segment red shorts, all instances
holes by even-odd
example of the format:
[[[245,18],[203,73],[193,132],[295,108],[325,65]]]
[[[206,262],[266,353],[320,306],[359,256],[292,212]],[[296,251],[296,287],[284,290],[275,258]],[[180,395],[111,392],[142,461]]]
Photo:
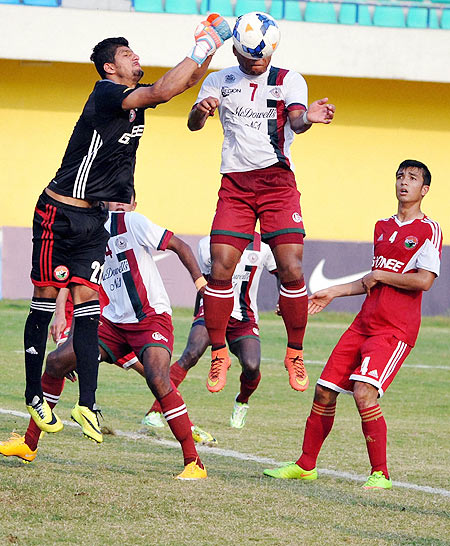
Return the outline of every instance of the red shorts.
[[[112,362],[115,362],[129,354],[132,350],[142,361],[142,354],[147,347],[155,346],[164,348],[172,355],[174,341],[172,321],[170,315],[164,313],[157,315],[151,316],[138,323],[113,323],[104,317],[101,317],[98,331],[99,339],[99,344],[108,354]]]
[[[230,345],[244,338],[248,338],[250,337],[259,340],[259,328],[257,323],[253,320],[251,320],[246,322],[238,320],[230,316],[226,331],[226,338],[229,345]],[[205,325],[203,304],[201,304],[193,320],[192,327],[200,325]]]
[[[354,381],[366,382],[377,388],[380,397],[382,396],[394,378],[412,348],[408,345],[391,334],[368,336],[361,334],[349,329],[342,336],[333,351],[317,383],[338,392],[353,393]]]
[[[131,352],[114,362],[115,365],[126,370],[128,369],[137,362],[138,362],[138,358],[134,352]]]
[[[292,243],[302,244],[305,233],[300,206],[300,194],[297,189],[293,171],[277,166],[267,168],[246,172],[227,173],[223,175],[216,211],[211,230],[211,243],[224,243],[229,244],[243,251],[248,244],[253,238],[256,220],[259,219],[262,240],[274,248],[277,244]]]

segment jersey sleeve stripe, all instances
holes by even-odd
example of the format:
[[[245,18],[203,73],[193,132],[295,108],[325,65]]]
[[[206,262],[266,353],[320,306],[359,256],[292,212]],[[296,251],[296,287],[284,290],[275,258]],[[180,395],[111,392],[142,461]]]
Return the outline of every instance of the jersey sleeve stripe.
[[[166,250],[167,246],[171,239],[174,234],[170,231],[169,230],[165,230],[163,235],[158,245],[157,250]]]
[[[307,110],[306,106],[300,103],[292,103],[287,106],[287,110],[289,111],[302,110]]]

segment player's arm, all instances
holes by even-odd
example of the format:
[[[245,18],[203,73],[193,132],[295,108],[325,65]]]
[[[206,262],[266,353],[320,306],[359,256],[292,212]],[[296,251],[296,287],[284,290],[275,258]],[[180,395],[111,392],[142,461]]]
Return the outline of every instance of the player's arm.
[[[431,287],[436,277],[436,274],[430,271],[423,269],[418,269],[417,272],[405,273],[398,273],[381,270],[375,270],[370,272],[362,279],[362,283],[368,296],[372,287],[379,283],[380,283],[392,286],[396,288],[407,290],[428,291]]]
[[[363,279],[359,279],[359,280],[348,283],[333,286],[319,291],[309,296],[308,313],[313,314],[319,313],[322,310],[337,297],[360,295],[365,293],[365,289],[363,283]]]
[[[149,87],[140,87],[128,95],[122,103],[122,109],[127,110],[135,108],[143,108],[167,102],[177,95],[195,85],[204,75],[211,61],[212,56],[215,52],[225,41],[231,37],[231,31],[227,22],[219,14],[210,14],[207,19],[198,26],[194,34],[195,44],[193,49],[186,58]]]
[[[56,306],[54,318],[52,323],[50,327],[50,333],[52,337],[54,342],[57,343],[63,332],[66,327],[65,308],[69,294],[69,288],[61,288],[58,294],[56,301]]]
[[[192,109],[189,115],[188,120],[188,127],[191,131],[195,131],[199,130],[203,128],[209,116],[214,116],[214,114],[216,109],[219,105],[219,100],[216,98],[211,96],[204,99],[195,105]]]
[[[196,259],[189,245],[179,238],[173,235],[168,243],[166,248],[176,253],[178,257],[190,274],[196,288],[199,292],[203,293],[207,282],[201,272]]]
[[[288,118],[292,129],[295,133],[300,134],[306,132],[315,123],[329,124],[333,120],[335,111],[335,105],[328,103],[328,98],[323,98],[312,103],[307,110],[297,109],[288,111]]]

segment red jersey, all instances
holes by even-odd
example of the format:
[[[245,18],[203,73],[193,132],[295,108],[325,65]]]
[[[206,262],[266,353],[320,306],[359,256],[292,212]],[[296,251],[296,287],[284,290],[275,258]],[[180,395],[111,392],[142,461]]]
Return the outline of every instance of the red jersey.
[[[426,217],[407,222],[401,223],[395,215],[387,219],[378,221],[375,226],[374,241],[374,254],[372,270],[378,269],[402,274],[423,269],[439,275],[442,246],[442,234],[439,224]],[[370,296],[366,297],[361,310],[349,328],[365,335],[392,334],[409,345],[414,346],[419,330],[421,319],[421,312],[422,290],[406,290],[387,285],[379,282],[371,289]]]

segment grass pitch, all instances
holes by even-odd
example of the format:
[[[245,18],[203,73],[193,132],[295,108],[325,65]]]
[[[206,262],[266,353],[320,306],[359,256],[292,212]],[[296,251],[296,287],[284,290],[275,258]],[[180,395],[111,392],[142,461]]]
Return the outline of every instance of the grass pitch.
[[[392,491],[363,492],[360,482],[346,478],[345,473],[367,476],[370,471],[359,417],[351,397],[339,396],[335,425],[319,457],[319,479],[315,482],[280,481],[262,477],[262,470],[269,464],[237,458],[236,452],[281,462],[298,458],[304,425],[310,410],[314,386],[304,393],[291,391],[282,362],[285,338],[282,320],[267,312],[261,318],[262,382],[251,400],[247,423],[243,430],[230,429],[228,423],[241,369],[234,358],[227,385],[223,392],[213,395],[206,390],[205,381],[209,365],[205,355],[180,387],[193,421],[215,435],[223,452],[211,448],[200,452],[210,477],[203,482],[179,482],[171,478],[182,469],[181,449],[171,444],[172,437],[167,426],[155,435],[148,434],[132,435],[142,430],[141,419],[153,400],[141,376],[104,364],[100,366],[98,400],[105,417],[105,425],[119,434],[106,436],[101,447],[83,438],[78,428],[68,426],[60,433],[43,437],[35,462],[25,465],[15,458],[0,458],[0,544],[185,545],[265,544],[270,545],[329,545],[341,544],[450,545],[450,498],[442,489],[449,490],[449,360],[450,318],[425,318],[417,346],[380,403],[388,425],[388,461],[392,479],[413,487],[394,486]],[[22,333],[28,306],[25,302],[0,302],[0,409],[24,412],[24,375]],[[305,356],[312,386],[320,373],[323,362],[350,321],[351,315],[324,313],[310,319],[305,342]],[[192,317],[188,310],[175,310],[175,357],[182,353]],[[27,419],[0,412],[0,440],[7,439],[11,431],[25,432]],[[77,396],[77,385],[67,382],[57,413],[66,421]],[[434,493],[414,489],[414,485],[434,488]],[[335,476],[320,469],[339,472]]]

